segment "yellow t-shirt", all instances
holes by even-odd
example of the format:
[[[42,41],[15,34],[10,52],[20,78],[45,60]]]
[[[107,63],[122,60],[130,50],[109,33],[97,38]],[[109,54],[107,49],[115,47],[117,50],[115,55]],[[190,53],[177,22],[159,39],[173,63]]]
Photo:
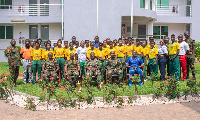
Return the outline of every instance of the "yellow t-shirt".
[[[124,57],[126,52],[127,52],[126,47],[127,46],[118,46],[116,47],[117,51],[117,57]]]
[[[67,49],[65,51],[65,58],[66,56],[67,60],[70,60],[70,53],[74,53],[75,56],[76,52],[76,49],[74,47],[73,50]]]
[[[145,46],[148,47],[150,49],[151,49],[151,45],[149,44]],[[157,43],[156,45],[155,43],[154,47],[158,49]]]
[[[158,56],[158,48],[153,47],[155,48],[151,49],[150,48],[149,55],[149,59],[155,59],[156,57],[157,54]]]
[[[48,51],[44,49],[42,53],[42,58],[46,60],[48,59],[48,53],[52,52],[53,55],[53,50],[51,48],[50,51]],[[54,54],[53,57],[54,59]]]
[[[54,54],[55,58],[60,58],[64,57],[65,51],[64,47],[58,48],[59,47],[55,47],[54,50]]]
[[[180,47],[179,43],[176,42],[172,44],[170,43],[168,46],[169,55],[176,55],[178,49],[179,51]]]
[[[88,50],[92,48],[90,46],[85,48],[89,49]]]
[[[132,53],[135,49],[135,45],[130,45],[132,46],[127,45],[126,47],[127,51],[127,56],[132,56]]]
[[[106,51],[106,54],[108,54],[108,51],[110,47],[105,47],[107,48],[102,47],[102,49]]]
[[[108,54],[108,58],[110,58],[111,57],[110,52],[113,51],[115,52],[115,55],[119,54],[118,53],[117,49],[113,48],[114,49],[108,49],[107,56]]]
[[[37,51],[34,47],[34,49],[32,49],[31,53],[31,57],[33,57],[33,60],[41,60],[42,58],[42,49],[39,48]]]
[[[97,50],[94,49],[94,50],[89,49],[87,52],[87,57],[90,58],[90,53],[93,52],[95,53],[95,56],[97,56]]]
[[[107,54],[106,50],[101,50],[103,51],[97,50],[96,51],[97,55],[96,56],[102,59],[106,59],[104,58],[108,55]]]
[[[135,50],[137,53],[137,55],[141,55],[141,53],[143,49],[144,48],[140,45],[137,47],[136,45]]]
[[[149,54],[150,50],[148,47],[146,47],[142,49],[143,55],[143,57],[145,57]]]

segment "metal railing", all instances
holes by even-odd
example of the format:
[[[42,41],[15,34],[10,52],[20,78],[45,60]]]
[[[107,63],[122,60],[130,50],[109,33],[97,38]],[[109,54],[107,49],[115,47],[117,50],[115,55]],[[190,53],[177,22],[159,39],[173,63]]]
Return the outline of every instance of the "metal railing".
[[[192,9],[191,7],[193,6],[189,5],[184,5],[178,6],[180,5],[172,5],[168,6],[164,5],[160,5],[158,4],[156,8],[157,15],[162,16],[175,16],[188,17],[192,17]]]
[[[0,10],[1,16],[61,16],[62,7],[61,6],[63,5],[59,4],[32,4],[28,5],[18,5],[20,6],[12,5],[0,5]]]

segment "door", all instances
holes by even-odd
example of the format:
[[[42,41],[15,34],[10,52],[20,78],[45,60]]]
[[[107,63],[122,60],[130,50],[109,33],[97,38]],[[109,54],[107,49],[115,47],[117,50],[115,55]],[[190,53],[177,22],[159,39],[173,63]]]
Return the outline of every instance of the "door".
[[[41,38],[45,40],[48,40],[49,38],[49,25],[41,25]]]
[[[36,25],[30,25],[29,28],[29,39],[37,39],[38,37],[38,26]]]
[[[37,0],[29,0],[29,16],[37,16],[37,11],[38,13],[37,6]]]
[[[43,4],[41,5],[40,6],[40,16],[49,16],[49,5],[45,5],[45,4],[49,4],[49,0],[40,0],[40,4]]]
[[[142,41],[146,39],[146,25],[138,25],[138,38],[145,38],[143,39],[139,39]]]

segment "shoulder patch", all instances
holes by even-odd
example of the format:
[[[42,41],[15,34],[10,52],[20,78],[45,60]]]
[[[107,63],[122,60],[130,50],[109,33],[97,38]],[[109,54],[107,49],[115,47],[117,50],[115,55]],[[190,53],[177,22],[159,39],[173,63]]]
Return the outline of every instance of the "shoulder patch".
[[[8,47],[7,52],[10,52],[10,49]]]

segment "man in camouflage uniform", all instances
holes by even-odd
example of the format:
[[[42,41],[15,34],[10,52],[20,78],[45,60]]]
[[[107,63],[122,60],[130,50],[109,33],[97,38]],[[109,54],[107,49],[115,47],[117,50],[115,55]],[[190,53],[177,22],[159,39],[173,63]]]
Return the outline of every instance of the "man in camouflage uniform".
[[[116,52],[112,51],[109,53],[111,54],[111,58],[107,59],[105,63],[106,69],[108,70],[107,73],[108,71],[107,75],[110,82],[112,82],[112,76],[113,74],[117,74],[119,77],[119,86],[121,86],[122,76],[123,78],[122,67],[122,63],[119,59],[115,57],[115,53]]]
[[[73,87],[75,87],[76,82],[78,79],[78,77],[80,69],[79,61],[74,59],[75,55],[74,53],[70,53],[70,60],[65,63],[65,75]]]
[[[102,66],[102,65],[101,61],[100,61],[96,59],[95,58],[95,54],[96,53],[92,52],[90,54],[90,60],[86,61],[85,65],[86,71],[86,77],[87,75],[90,79],[91,82],[91,80],[93,75],[97,77],[98,88],[100,89],[102,87],[100,86],[103,78],[101,70]]]
[[[16,46],[15,47],[16,43],[16,42],[13,38],[10,43],[11,45],[7,48],[6,52],[7,50],[7,55],[8,59],[9,69],[11,78],[14,82],[15,87],[16,86],[16,82],[19,74],[19,68],[21,63],[20,60],[21,62],[20,57],[20,52]]]
[[[45,73],[43,75],[43,79],[47,82],[53,81],[56,82],[57,78],[57,72],[59,69],[59,67],[57,63],[57,60],[52,58],[53,57],[53,53],[51,52],[49,53],[48,54],[48,59],[45,61],[44,62],[42,68],[42,73]]]
[[[190,49],[188,54],[187,55],[187,80],[189,77],[189,69],[190,67],[192,71],[192,75],[194,79],[196,79],[195,74],[194,58],[195,48],[195,40],[194,40],[189,37],[189,33],[187,30],[184,34],[185,38],[185,42],[188,43]]]

